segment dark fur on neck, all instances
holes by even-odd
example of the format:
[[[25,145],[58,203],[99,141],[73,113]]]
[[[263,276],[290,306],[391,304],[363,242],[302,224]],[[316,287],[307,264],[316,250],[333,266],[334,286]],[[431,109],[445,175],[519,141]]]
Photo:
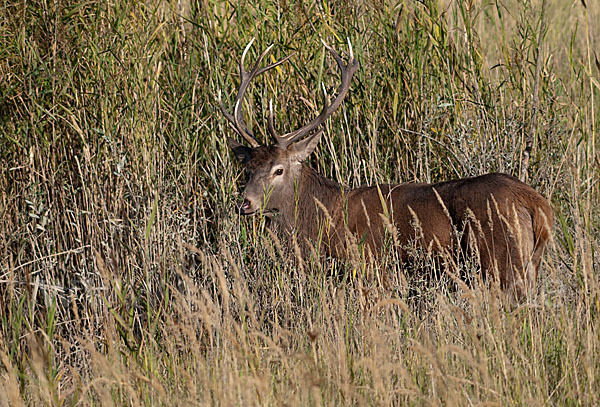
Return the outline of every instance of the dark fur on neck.
[[[290,202],[281,213],[277,220],[286,232],[290,234],[296,234],[299,243],[304,246],[308,244],[318,247],[319,242],[327,254],[335,255],[340,248],[343,241],[340,237],[338,229],[343,223],[341,208],[344,188],[337,183],[321,175],[303,163],[300,174],[296,179],[295,190],[295,202]]]

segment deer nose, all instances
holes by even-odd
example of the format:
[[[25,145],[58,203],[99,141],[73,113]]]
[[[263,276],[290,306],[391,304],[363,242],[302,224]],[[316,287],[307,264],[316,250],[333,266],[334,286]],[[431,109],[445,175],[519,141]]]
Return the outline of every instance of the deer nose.
[[[242,204],[239,209],[240,210],[240,214],[245,215],[252,213],[251,206],[252,208],[252,204],[251,201],[246,198],[245,198]]]

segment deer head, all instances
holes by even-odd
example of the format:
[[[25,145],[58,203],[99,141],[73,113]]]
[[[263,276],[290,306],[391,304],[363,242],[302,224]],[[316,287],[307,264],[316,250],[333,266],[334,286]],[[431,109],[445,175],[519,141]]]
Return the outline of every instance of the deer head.
[[[331,53],[341,72],[341,83],[334,101],[330,104],[323,87],[324,106],[320,114],[305,126],[291,132],[281,135],[274,128],[272,102],[270,106],[267,128],[275,143],[268,146],[260,145],[246,126],[242,112],[242,106],[246,90],[252,79],[288,60],[290,56],[260,69],[261,62],[273,46],[268,47],[260,56],[250,72],[245,70],[245,58],[254,40],[246,46],[239,63],[240,83],[234,107],[233,114],[228,113],[220,101],[221,110],[236,133],[241,136],[249,143],[250,147],[241,144],[232,138],[228,138],[229,145],[237,158],[245,167],[247,179],[244,194],[244,200],[240,208],[240,214],[249,215],[261,210],[267,215],[293,206],[295,185],[300,173],[303,161],[313,152],[320,140],[323,129],[319,128],[334,111],[340,106],[348,91],[352,77],[358,68],[358,63],[354,57],[351,45],[349,41],[349,60],[346,64],[337,52],[323,42],[326,49]]]

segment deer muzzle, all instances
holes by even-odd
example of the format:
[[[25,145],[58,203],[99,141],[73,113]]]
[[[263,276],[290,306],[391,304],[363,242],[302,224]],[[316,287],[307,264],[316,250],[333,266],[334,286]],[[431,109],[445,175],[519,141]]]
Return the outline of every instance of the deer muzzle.
[[[253,206],[251,201],[249,199],[245,198],[241,206],[239,207],[239,211],[241,215],[249,215],[255,212],[256,210]]]

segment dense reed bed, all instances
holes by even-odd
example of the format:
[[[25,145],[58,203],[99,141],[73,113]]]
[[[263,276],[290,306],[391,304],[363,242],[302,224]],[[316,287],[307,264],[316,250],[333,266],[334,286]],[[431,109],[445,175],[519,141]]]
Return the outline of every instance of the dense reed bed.
[[[599,173],[598,146],[600,67],[598,59],[600,8],[597,2],[466,1],[329,2],[43,1],[8,1],[0,3],[0,405],[458,405],[598,405],[600,401]],[[248,40],[256,38],[249,60],[273,43],[275,59],[294,53],[289,62],[255,80],[247,98],[248,123],[258,138],[267,141],[266,121],[269,99],[273,99],[279,129],[297,128],[319,112],[321,83],[333,92],[338,82],[333,61],[327,56],[320,39],[344,52],[349,37],[361,66],[343,105],[327,124],[323,141],[308,162],[321,173],[351,187],[379,182],[436,181],[497,171],[520,176],[551,201],[557,221],[534,293],[520,306],[507,306],[496,288],[479,282],[477,263],[467,258],[452,271],[474,276],[469,286],[451,278],[428,279],[429,259],[417,254],[410,265],[398,263],[392,251],[376,264],[308,256],[298,259],[282,235],[271,233],[262,217],[242,218],[236,214],[243,174],[225,142],[232,133],[218,109],[217,96],[231,102],[238,84],[237,63]]]

